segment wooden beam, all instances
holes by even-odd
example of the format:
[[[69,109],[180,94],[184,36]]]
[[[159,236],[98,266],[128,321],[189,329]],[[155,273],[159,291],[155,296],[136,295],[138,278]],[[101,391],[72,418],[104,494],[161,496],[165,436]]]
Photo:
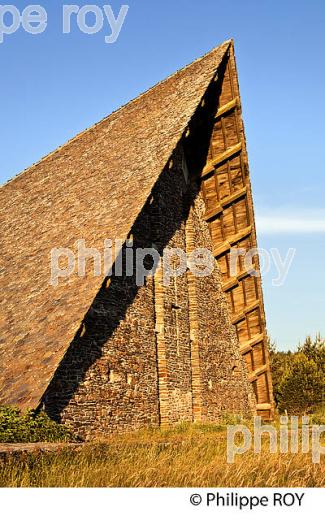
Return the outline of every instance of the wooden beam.
[[[256,405],[256,410],[259,411],[267,411],[272,409],[272,405],[269,403],[261,403]]]
[[[262,333],[255,336],[251,339],[250,340],[245,342],[240,345],[240,353],[243,355],[251,351],[255,345],[263,341],[264,339],[264,334]]]
[[[215,167],[229,159],[235,155],[241,152],[242,148],[242,144],[241,142],[229,148],[222,153],[218,155],[211,161],[207,163],[203,170],[201,174],[201,178],[203,178],[215,172],[214,171]]]
[[[214,256],[217,257],[221,256],[223,254],[231,249],[231,247],[241,240],[245,238],[250,235],[252,230],[252,226],[248,226],[236,234],[231,236],[228,241],[226,241],[214,250]]]
[[[242,312],[234,316],[232,320],[232,324],[235,325],[239,322],[243,320],[249,312],[251,312],[259,307],[261,302],[259,301],[261,300],[255,300],[253,303],[243,309]]]
[[[241,107],[240,106],[240,102],[239,97],[237,97],[232,100],[219,108],[216,114],[215,119],[217,119],[233,109]]]
[[[233,278],[229,278],[226,282],[222,284],[222,288],[223,292],[227,292],[233,289],[239,285],[239,281],[238,277],[231,277]]]
[[[259,376],[266,372],[269,368],[270,367],[266,364],[261,366],[253,372],[252,371],[249,375],[249,379],[251,383],[252,382],[256,380]]]
[[[211,220],[216,217],[228,206],[237,201],[246,195],[247,191],[246,187],[243,188],[239,190],[238,190],[231,195],[221,200],[217,206],[212,210],[205,215],[205,220],[207,221]]]
[[[222,213],[224,208],[223,207],[221,204],[219,204],[215,206],[214,209],[207,213],[206,213],[204,217],[207,222],[211,220],[212,220],[220,215],[220,213]]]
[[[222,288],[224,292],[227,292],[232,289],[238,286],[240,281],[252,275],[252,271],[248,270],[243,270],[235,277],[229,278],[226,282],[222,284]]]
[[[247,189],[248,188],[244,187],[239,190],[238,190],[231,195],[221,200],[221,203],[224,208],[233,203],[233,202],[237,202],[240,199],[245,196],[247,192]]]

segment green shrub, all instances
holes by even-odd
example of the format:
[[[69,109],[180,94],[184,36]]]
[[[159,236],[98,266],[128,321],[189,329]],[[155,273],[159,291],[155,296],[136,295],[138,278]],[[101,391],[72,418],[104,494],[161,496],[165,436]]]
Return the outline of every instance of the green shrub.
[[[279,405],[280,412],[286,410],[291,414],[305,414],[312,413],[316,406],[321,404],[322,391],[324,379],[318,368],[316,363],[312,360],[307,358],[305,354],[299,352],[295,357],[292,363],[284,374],[279,387],[280,402]]]
[[[5,443],[19,443],[52,442],[65,442],[75,440],[72,433],[65,426],[58,424],[50,419],[44,412],[36,413],[33,411],[28,411],[23,414],[17,409],[10,407],[0,407],[0,442]]]
[[[325,340],[318,334],[315,339],[307,337],[304,343],[294,352],[282,352],[277,350],[275,344],[270,343],[269,347],[270,353],[274,394],[275,400],[279,413],[283,413],[286,409],[288,413],[297,415],[306,414],[315,414],[315,420],[320,421],[322,416],[319,413],[319,409],[325,406]]]

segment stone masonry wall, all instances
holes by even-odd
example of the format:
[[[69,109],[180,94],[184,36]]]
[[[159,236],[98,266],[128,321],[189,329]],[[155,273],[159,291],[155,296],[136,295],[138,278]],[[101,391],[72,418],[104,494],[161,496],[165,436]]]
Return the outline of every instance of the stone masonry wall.
[[[216,421],[224,411],[250,414],[250,388],[239,352],[235,333],[230,324],[227,306],[222,295],[218,265],[210,277],[195,279],[197,304],[199,365],[196,369],[196,383],[193,382],[193,347],[189,303],[188,272],[171,281],[167,288],[158,279],[158,274],[146,278],[144,286],[137,287],[135,275],[130,276],[124,271],[122,276],[113,275],[104,281],[65,357],[61,363],[43,399],[43,406],[50,416],[68,425],[83,438],[88,439],[118,432],[193,420],[193,383],[197,395],[199,387],[203,421]],[[182,149],[178,147],[168,165],[162,173],[132,230],[133,249],[153,247],[161,254],[166,246],[186,250],[187,246],[186,224],[191,206],[191,210],[196,247],[211,247],[208,228],[202,218],[203,203],[195,188],[187,183],[184,175]],[[124,246],[121,256],[124,261],[131,248]],[[151,269],[150,259],[146,258],[146,268]]]
[[[147,277],[144,287],[137,287],[135,276],[117,276],[113,273],[111,279],[104,282],[88,312],[80,329],[58,369],[43,399],[44,406],[50,416],[67,424],[82,437],[89,438],[119,431],[159,425],[159,407],[156,340],[155,328],[154,281],[152,276]],[[184,232],[184,209],[182,205],[182,193],[186,186],[177,152],[172,164],[164,170],[148,201],[132,229],[133,249],[155,247],[161,253],[167,245],[185,249]],[[167,288],[165,298],[168,371],[173,374],[168,384],[170,395],[170,422],[181,420],[191,420],[191,384],[186,285],[185,281],[177,281],[177,297],[174,282]],[[181,306],[177,330],[175,326],[176,310],[171,306],[177,299]],[[126,247],[121,255],[125,259]]]

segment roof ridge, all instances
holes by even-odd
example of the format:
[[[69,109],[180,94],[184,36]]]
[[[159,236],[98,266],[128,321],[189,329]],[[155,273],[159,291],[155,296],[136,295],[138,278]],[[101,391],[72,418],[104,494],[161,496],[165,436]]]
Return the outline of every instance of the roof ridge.
[[[108,120],[122,110],[131,105],[149,93],[154,89],[160,85],[163,84],[187,69],[196,63],[198,63],[217,50],[223,47],[228,47],[234,42],[231,38],[213,48],[200,57],[182,67],[164,79],[158,82],[124,104],[97,122],[81,131],[61,145],[60,145],[52,151],[42,157],[37,161],[19,172],[5,182],[4,184],[0,185],[0,190],[4,188],[19,177],[38,165],[42,162],[54,155],[86,133],[95,129],[100,125]]]

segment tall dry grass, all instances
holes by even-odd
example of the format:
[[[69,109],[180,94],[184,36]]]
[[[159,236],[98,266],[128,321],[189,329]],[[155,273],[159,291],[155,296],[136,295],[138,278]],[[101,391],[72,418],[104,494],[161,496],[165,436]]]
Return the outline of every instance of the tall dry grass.
[[[262,454],[254,454],[252,450],[242,455],[237,456],[234,464],[228,464],[226,456],[226,430],[220,431],[220,427],[193,427],[182,427],[167,431],[149,431],[113,437],[104,442],[86,445],[76,451],[66,449],[56,455],[51,453],[8,458],[0,463],[0,487],[265,487],[323,487],[325,483],[325,464],[312,464],[311,454],[269,454],[268,442],[263,442]]]

